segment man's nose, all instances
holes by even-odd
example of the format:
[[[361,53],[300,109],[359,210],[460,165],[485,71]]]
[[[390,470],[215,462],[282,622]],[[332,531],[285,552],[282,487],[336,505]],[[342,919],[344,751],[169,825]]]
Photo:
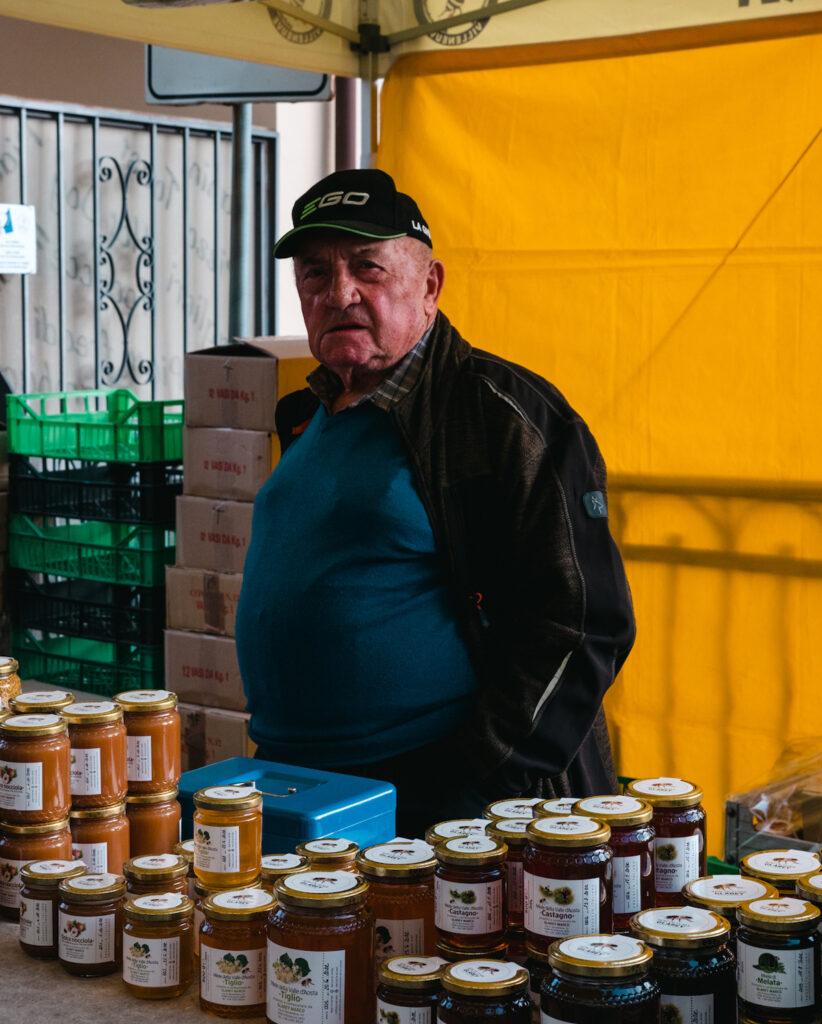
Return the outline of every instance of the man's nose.
[[[335,267],[332,271],[327,297],[328,303],[334,307],[344,309],[351,305],[359,300],[359,295],[354,278],[346,267]]]

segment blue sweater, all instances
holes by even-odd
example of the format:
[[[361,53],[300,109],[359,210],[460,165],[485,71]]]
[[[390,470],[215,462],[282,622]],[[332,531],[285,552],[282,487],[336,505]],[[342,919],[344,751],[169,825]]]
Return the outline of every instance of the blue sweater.
[[[321,405],[301,438],[290,446],[255,501],[253,527],[236,622],[237,653],[251,714],[250,735],[273,757],[284,762],[331,768],[371,762],[408,751],[447,735],[469,712],[478,682],[459,631],[429,522],[403,446],[389,415],[368,402],[330,416]]]

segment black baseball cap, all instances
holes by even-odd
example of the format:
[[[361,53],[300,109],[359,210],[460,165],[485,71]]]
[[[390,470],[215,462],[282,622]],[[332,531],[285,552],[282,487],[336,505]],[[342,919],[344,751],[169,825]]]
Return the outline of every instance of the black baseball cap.
[[[382,240],[403,237],[415,238],[432,247],[430,231],[415,201],[405,194],[397,191],[394,181],[386,172],[374,169],[355,169],[335,172],[327,176],[298,198],[292,209],[293,228],[281,237],[274,247],[274,258],[286,258],[294,255],[305,232],[320,229],[337,230],[369,238]]]

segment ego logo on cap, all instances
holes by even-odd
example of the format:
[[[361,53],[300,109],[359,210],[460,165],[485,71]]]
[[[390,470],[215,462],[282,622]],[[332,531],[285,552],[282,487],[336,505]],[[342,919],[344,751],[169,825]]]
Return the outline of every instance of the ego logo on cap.
[[[339,204],[359,206],[365,205],[370,197],[370,193],[353,191],[345,192],[338,190],[326,194],[308,202],[301,212],[300,219],[303,219],[320,208],[334,206]]]

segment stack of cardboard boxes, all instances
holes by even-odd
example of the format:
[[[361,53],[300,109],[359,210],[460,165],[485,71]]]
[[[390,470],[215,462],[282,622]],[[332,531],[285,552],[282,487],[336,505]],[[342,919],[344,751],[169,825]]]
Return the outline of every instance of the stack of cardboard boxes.
[[[254,498],[278,461],[280,448],[275,431],[274,411],[279,397],[304,386],[305,376],[316,365],[303,338],[255,338],[246,342],[221,346],[186,355],[185,369],[184,492],[177,500],[177,564],[167,568],[167,630],[165,636],[166,687],[179,695],[182,720],[184,771],[233,756],[248,756],[254,747],[247,735],[246,702],[235,649],[235,620],[246,553],[250,542]]]

